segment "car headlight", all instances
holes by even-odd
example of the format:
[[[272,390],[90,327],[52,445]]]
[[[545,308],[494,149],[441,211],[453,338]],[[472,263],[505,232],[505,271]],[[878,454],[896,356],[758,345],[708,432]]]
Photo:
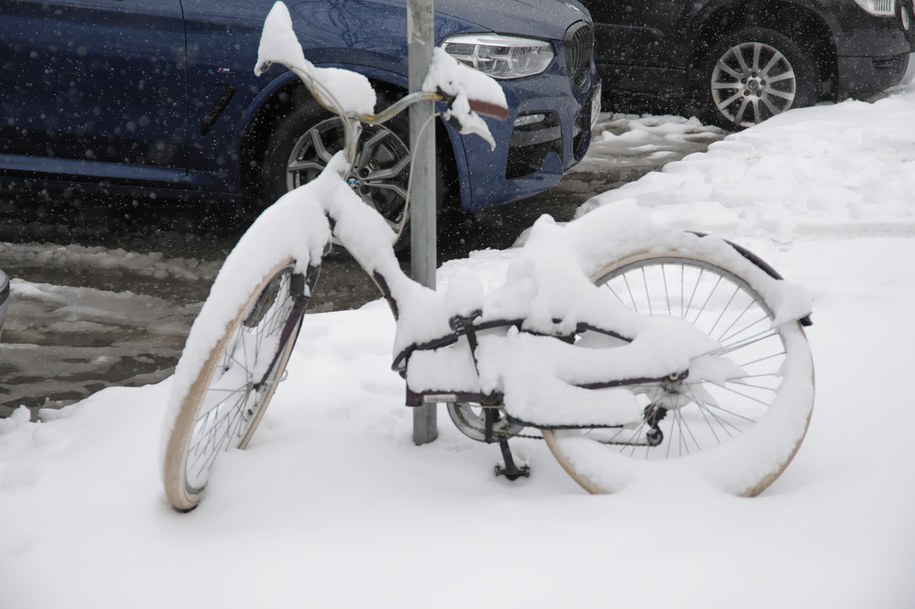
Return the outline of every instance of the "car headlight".
[[[855,0],[856,3],[863,9],[870,14],[877,16],[895,16],[895,0]]]
[[[554,52],[550,43],[539,40],[493,34],[478,34],[474,35],[462,35],[451,37],[442,42],[441,47],[454,58],[492,77],[502,79],[512,79],[535,75],[544,71],[553,60]]]

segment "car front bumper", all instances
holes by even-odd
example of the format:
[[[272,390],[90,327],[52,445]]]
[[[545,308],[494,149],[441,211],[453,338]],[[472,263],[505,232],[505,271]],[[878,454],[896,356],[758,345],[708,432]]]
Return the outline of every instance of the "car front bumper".
[[[871,57],[841,56],[837,57],[838,86],[839,97],[843,98],[856,93],[861,93],[881,91],[899,83],[906,72],[910,58],[910,53],[907,52],[892,56]]]
[[[905,0],[896,2],[896,15],[889,17],[879,17],[868,14],[853,2],[839,0],[834,3],[836,26],[842,33],[835,37],[837,61],[837,91],[840,98],[856,93],[879,91],[898,83],[906,72],[910,54],[915,48],[915,34],[911,20],[911,1]],[[909,28],[905,29],[901,11],[909,11]]]
[[[587,85],[577,91],[565,73],[545,73],[535,78],[502,82],[511,113],[505,121],[486,120],[497,146],[493,151],[481,138],[459,136],[450,125],[452,140],[457,136],[464,150],[456,152],[461,191],[462,208],[469,212],[478,212],[523,199],[548,190],[560,180],[564,173],[583,158],[590,144],[592,120],[600,102],[600,81],[593,67]],[[555,91],[553,96],[543,91]]]

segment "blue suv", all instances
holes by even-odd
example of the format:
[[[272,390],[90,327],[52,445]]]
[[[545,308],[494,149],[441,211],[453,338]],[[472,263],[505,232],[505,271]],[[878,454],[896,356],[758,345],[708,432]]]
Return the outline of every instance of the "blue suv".
[[[275,67],[259,78],[253,72],[262,23],[274,0],[4,0],[0,35],[0,189],[33,191],[100,190],[136,197],[198,197],[264,205],[317,173],[343,141],[338,120],[318,107],[290,72]],[[593,30],[589,14],[577,1],[535,0],[437,0],[436,42],[452,55],[501,81],[511,110],[508,121],[489,123],[498,146],[493,152],[480,138],[463,137],[445,122],[438,123],[440,193],[467,211],[481,211],[550,189],[586,152],[601,89],[592,58]],[[287,2],[307,59],[318,65],[342,67],[367,75],[378,91],[381,106],[403,94],[407,83],[407,17],[405,0],[292,0]],[[393,223],[402,215],[409,168],[407,121],[405,117],[365,135],[358,168],[360,193]]]

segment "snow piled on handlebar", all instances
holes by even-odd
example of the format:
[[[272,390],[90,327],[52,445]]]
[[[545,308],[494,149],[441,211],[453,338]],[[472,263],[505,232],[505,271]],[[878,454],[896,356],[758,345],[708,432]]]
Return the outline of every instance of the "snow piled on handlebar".
[[[470,98],[499,106],[503,108],[508,106],[502,87],[492,78],[459,62],[441,48],[435,48],[427,76],[422,87],[425,92],[441,92],[453,98],[449,109],[445,114],[445,118],[456,120],[461,126],[461,134],[476,134],[489,143],[491,149],[495,150],[495,142],[484,120],[470,109]]]

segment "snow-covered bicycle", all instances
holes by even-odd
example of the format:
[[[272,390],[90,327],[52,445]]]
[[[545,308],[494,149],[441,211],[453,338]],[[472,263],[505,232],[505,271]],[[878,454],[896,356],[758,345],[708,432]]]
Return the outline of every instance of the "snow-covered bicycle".
[[[393,367],[406,381],[407,406],[444,402],[455,425],[471,439],[500,445],[506,462],[501,472],[512,478],[528,473],[513,462],[507,441],[519,437],[542,437],[565,470],[590,493],[612,493],[641,478],[676,479],[711,484],[736,495],[755,496],[775,480],[794,457],[806,433],[814,398],[813,364],[802,325],[809,324],[810,301],[801,287],[782,280],[774,270],[747,250],[718,238],[661,227],[637,206],[616,202],[561,227],[547,217],[539,219],[508,269],[504,286],[486,293],[472,271],[459,272],[442,292],[422,287],[403,274],[393,251],[393,228],[355,193],[347,178],[356,158],[361,125],[382,123],[420,99],[447,102],[447,116],[468,132],[489,136],[479,112],[504,116],[507,106],[497,83],[437,52],[422,92],[410,94],[378,114],[373,114],[374,94],[367,80],[348,71],[315,68],[303,58],[284,5],[278,3],[266,21],[257,70],[271,63],[285,64],[301,78],[316,99],[339,115],[347,133],[346,146],[317,178],[282,197],[254,222],[227,259],[191,331],[174,377],[163,435],[163,480],[169,502],[180,511],[197,506],[215,460],[227,448],[246,448],[283,376],[324,257],[332,242],[342,244],[375,281],[397,320]]]

